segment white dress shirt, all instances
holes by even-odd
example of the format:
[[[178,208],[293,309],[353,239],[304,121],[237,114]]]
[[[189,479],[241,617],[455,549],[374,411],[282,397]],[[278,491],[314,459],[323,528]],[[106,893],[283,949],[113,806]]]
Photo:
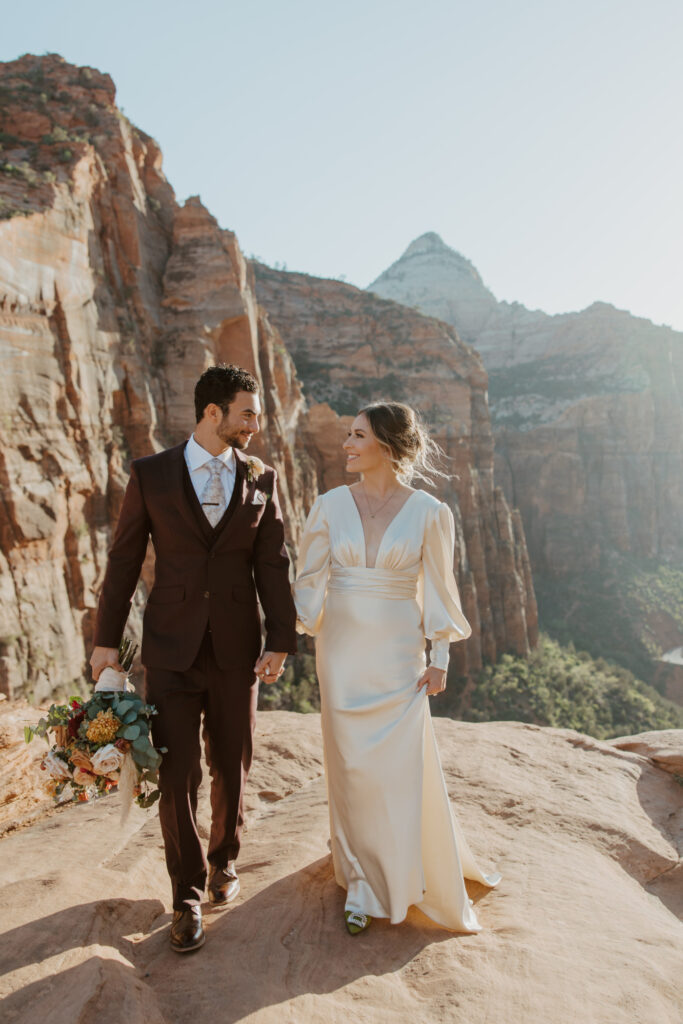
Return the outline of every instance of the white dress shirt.
[[[193,434],[186,444],[184,454],[190,477],[195,491],[199,500],[210,477],[210,472],[207,465],[214,457],[196,441]],[[221,472],[221,481],[225,490],[226,508],[230,502],[234,488],[236,471],[233,447],[228,447],[225,451],[216,457],[223,463],[224,467]]]

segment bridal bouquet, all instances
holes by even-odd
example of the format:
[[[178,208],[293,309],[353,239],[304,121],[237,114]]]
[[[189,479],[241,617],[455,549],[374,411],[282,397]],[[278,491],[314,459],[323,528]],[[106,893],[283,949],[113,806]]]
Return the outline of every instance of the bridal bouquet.
[[[48,740],[52,732],[55,741],[40,765],[47,774],[46,788],[58,803],[70,797],[76,801],[86,801],[92,796],[102,794],[117,786],[124,798],[123,816],[133,798],[140,807],[150,807],[159,798],[158,771],[164,749],[160,751],[153,747],[150,737],[150,722],[157,709],[147,704],[134,692],[121,688],[96,691],[88,701],[75,696],[63,705],[53,704],[36,726],[25,726],[24,737],[28,744],[36,734]],[[127,673],[136,649],[125,639],[120,648],[120,663]]]

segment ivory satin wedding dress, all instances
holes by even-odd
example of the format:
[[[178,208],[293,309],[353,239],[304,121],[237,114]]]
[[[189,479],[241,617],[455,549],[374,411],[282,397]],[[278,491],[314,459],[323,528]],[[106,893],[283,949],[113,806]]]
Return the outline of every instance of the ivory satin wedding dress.
[[[346,909],[401,922],[413,903],[441,926],[463,933],[481,930],[465,888],[463,876],[492,887],[502,876],[484,874],[478,866],[452,812],[438,754],[425,687],[418,691],[416,684],[426,665],[425,636],[431,640],[431,665],[447,668],[449,643],[469,636],[471,629],[462,612],[453,572],[454,524],[450,508],[422,490],[413,492],[387,527],[378,549],[375,568],[366,567],[365,540],[361,518],[349,486],[340,486],[319,497],[310,511],[301,545],[295,589],[299,631],[315,636],[330,819],[331,845],[336,881],[347,890]]]

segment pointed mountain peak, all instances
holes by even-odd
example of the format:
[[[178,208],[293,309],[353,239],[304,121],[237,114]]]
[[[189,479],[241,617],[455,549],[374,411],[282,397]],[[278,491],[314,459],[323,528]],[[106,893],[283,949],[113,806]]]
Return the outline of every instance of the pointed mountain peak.
[[[453,251],[444,242],[440,235],[435,232],[431,231],[423,234],[410,243],[403,255],[405,257],[425,253],[436,253],[440,252],[447,253]]]
[[[448,268],[459,276],[471,279],[479,286],[484,287],[483,281],[475,266],[463,255],[445,243],[438,233],[431,231],[425,233],[412,241],[402,255],[385,274],[396,268],[402,268],[406,261],[427,262],[430,266],[437,265]]]
[[[464,340],[469,342],[477,336],[498,305],[494,296],[484,284],[475,266],[461,254],[446,244],[438,233],[432,231],[419,236],[409,245],[400,258],[367,287],[379,296],[417,308],[421,311],[453,325]]]

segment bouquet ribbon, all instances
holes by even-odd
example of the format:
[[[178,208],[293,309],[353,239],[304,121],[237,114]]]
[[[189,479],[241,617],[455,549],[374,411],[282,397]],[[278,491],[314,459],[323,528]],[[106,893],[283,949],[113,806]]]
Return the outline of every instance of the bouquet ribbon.
[[[117,670],[108,666],[102,670],[95,687],[95,692],[125,692],[132,689],[129,679],[126,673]]]

